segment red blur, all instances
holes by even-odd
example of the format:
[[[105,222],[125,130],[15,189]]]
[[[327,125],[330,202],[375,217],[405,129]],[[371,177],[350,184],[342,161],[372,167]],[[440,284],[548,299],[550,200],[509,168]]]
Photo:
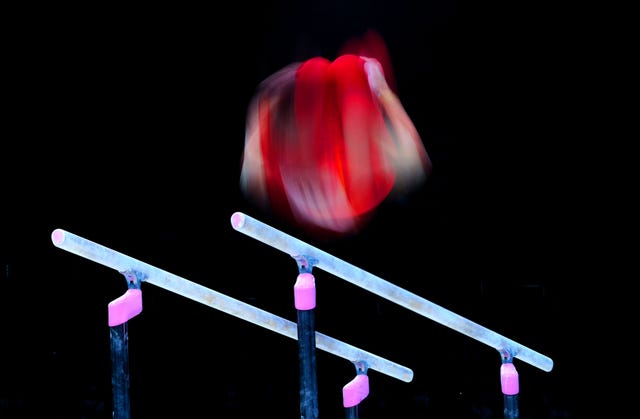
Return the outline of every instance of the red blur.
[[[291,64],[263,81],[249,105],[241,175],[241,188],[247,197],[264,208],[275,212],[309,233],[329,236],[354,234],[362,228],[382,202],[391,195],[409,192],[423,183],[430,169],[430,160],[417,130],[396,95],[389,55],[382,38],[372,30],[362,37],[347,41],[334,61],[321,57],[314,57],[302,63]]]

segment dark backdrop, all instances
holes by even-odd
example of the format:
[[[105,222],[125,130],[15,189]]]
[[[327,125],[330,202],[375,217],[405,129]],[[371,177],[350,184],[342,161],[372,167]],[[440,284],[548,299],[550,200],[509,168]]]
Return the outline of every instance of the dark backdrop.
[[[0,304],[4,324],[0,349],[0,417],[108,418],[111,414],[111,379],[107,304],[127,290],[124,278],[116,272],[52,246],[50,233],[61,228],[291,320],[296,320],[291,291],[298,271],[292,258],[231,229],[230,215],[239,210],[554,359],[554,369],[548,373],[515,359],[520,378],[519,410],[522,418],[575,417],[590,407],[577,388],[589,381],[574,353],[584,330],[581,319],[583,276],[596,262],[582,254],[590,235],[580,224],[575,197],[580,191],[573,114],[576,90],[573,75],[571,37],[565,36],[566,19],[554,3],[401,1],[216,3],[210,6],[43,6],[9,13],[9,102],[3,154]],[[356,236],[327,240],[314,238],[244,200],[238,185],[247,104],[260,81],[288,63],[318,55],[333,59],[341,42],[375,28],[388,43],[401,100],[420,133],[434,166],[427,184],[403,203],[384,203],[366,229]],[[142,285],[144,311],[128,323],[132,417],[297,417],[299,413],[297,342],[146,283]],[[498,352],[319,270],[315,272],[319,304],[315,312],[317,330],[413,369],[415,379],[408,384],[371,370],[369,395],[360,406],[361,418],[502,417]],[[318,351],[319,408],[323,418],[343,417],[341,387],[354,377],[355,367],[341,358]]]

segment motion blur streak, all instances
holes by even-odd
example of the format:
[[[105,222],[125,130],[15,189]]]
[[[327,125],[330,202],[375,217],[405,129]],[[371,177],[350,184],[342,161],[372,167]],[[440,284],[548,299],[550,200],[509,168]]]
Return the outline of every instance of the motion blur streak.
[[[334,62],[322,57],[315,57],[301,63],[293,63],[263,81],[249,104],[240,185],[245,195],[260,206],[288,219],[298,226],[313,234],[347,235],[359,231],[381,203],[391,196],[405,194],[423,184],[431,168],[431,163],[420,136],[392,87],[394,83],[389,55],[381,37],[374,32],[369,32],[362,37],[346,41]]]

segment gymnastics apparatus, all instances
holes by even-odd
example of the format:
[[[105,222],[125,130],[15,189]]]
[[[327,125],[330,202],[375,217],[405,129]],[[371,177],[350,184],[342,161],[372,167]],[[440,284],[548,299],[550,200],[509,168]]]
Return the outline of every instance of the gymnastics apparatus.
[[[512,361],[516,358],[546,372],[552,371],[553,362],[550,358],[344,261],[241,212],[234,212],[230,218],[233,229],[291,256],[297,264],[299,273],[294,286],[294,298],[298,317],[295,323],[126,255],[62,229],[55,229],[51,235],[52,242],[57,247],[115,270],[126,277],[127,291],[108,305],[108,322],[110,329],[112,376],[113,418],[118,419],[130,419],[128,347],[127,322],[142,312],[142,283],[149,283],[224,312],[298,341],[300,398],[300,414],[302,419],[318,419],[316,361],[315,350],[320,349],[352,362],[356,370],[356,376],[344,386],[342,390],[346,419],[358,418],[358,406],[369,394],[368,368],[408,383],[413,379],[413,370],[316,331],[314,315],[316,304],[316,292],[313,268],[320,269],[485,344],[498,351],[501,359],[500,372],[505,418],[514,419],[518,417],[519,375]]]

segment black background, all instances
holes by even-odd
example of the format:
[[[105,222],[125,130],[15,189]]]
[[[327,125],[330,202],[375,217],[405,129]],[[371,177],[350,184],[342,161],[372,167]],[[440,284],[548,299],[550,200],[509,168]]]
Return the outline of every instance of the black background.
[[[554,369],[548,373],[515,359],[520,376],[519,408],[521,418],[577,417],[593,408],[582,389],[594,381],[579,354],[588,328],[581,312],[587,307],[585,273],[596,269],[597,260],[588,255],[593,231],[584,228],[582,168],[591,165],[581,157],[576,124],[590,124],[575,115],[585,93],[572,60],[582,49],[567,14],[552,3],[397,1],[236,3],[203,7],[160,5],[121,7],[112,6],[40,7],[6,14],[13,23],[8,39],[9,100],[3,159],[3,227],[0,286],[3,326],[0,365],[0,417],[111,418],[111,375],[107,304],[127,290],[121,274],[52,246],[50,235],[58,227],[293,321],[296,317],[291,294],[298,270],[293,259],[230,228],[231,213],[241,211],[554,359]],[[364,231],[354,236],[329,240],[313,237],[245,200],[238,186],[247,105],[259,82],[287,64],[319,55],[332,59],[345,39],[375,28],[388,43],[401,101],[419,130],[434,165],[427,184],[403,203],[384,203]],[[128,323],[132,417],[299,417],[297,342],[146,283],[142,285],[144,311]],[[499,381],[500,356],[495,350],[321,271],[315,271],[318,303],[315,313],[317,330],[412,369],[415,377],[409,384],[370,370],[370,394],[359,407],[361,418],[502,417],[503,402]],[[317,352],[320,415],[327,418],[344,417],[341,388],[354,377],[355,367],[343,359]]]

